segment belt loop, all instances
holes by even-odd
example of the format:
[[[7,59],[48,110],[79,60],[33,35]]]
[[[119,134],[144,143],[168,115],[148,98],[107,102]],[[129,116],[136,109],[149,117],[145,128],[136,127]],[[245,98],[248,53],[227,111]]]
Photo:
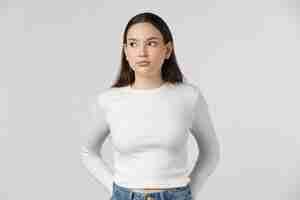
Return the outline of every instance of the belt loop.
[[[164,194],[163,196],[164,191],[160,191],[160,199],[163,200],[164,200]]]
[[[134,192],[130,191],[129,198],[129,200],[133,200],[133,193]]]

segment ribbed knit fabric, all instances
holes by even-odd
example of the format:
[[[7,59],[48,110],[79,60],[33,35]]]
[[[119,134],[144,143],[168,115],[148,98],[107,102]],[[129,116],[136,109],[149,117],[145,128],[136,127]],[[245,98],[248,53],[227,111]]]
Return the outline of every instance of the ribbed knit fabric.
[[[198,133],[202,127],[204,131],[206,126],[211,127],[210,121],[204,121],[207,117],[197,117],[203,115],[208,115],[206,102],[198,86],[185,82],[184,83],[176,84],[165,83],[159,87],[151,89],[138,89],[127,86],[116,88],[108,88],[98,94],[97,101],[98,111],[102,113],[103,118],[98,124],[94,132],[89,134],[86,142],[82,147],[82,161],[92,174],[112,193],[112,186],[113,182],[125,187],[132,188],[169,188],[183,186],[187,185],[191,180],[187,172],[188,151],[187,144],[189,132]],[[114,164],[113,169],[106,164],[98,153],[105,139],[109,134],[111,135],[113,151]],[[208,134],[214,135],[213,129],[206,129],[212,131]]]

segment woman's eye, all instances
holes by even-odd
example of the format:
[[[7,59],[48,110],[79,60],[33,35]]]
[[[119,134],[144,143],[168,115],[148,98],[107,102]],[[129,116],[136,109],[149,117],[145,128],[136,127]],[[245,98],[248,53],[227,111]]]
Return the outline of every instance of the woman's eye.
[[[153,41],[148,43],[152,44],[150,43],[154,44],[154,47],[157,43]]]
[[[134,42],[130,42],[129,44],[132,48],[133,44],[136,44]]]

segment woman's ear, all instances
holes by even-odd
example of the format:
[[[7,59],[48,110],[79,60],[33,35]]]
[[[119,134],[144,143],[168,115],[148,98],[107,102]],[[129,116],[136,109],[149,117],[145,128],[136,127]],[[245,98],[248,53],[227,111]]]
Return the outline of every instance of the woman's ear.
[[[171,55],[173,49],[171,41],[167,43],[166,48],[167,48],[166,59],[170,59],[169,58]]]

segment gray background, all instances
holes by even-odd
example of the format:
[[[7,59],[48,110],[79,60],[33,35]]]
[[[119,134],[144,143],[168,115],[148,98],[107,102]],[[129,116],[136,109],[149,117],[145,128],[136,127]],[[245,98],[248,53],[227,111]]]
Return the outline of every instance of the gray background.
[[[188,80],[198,85],[206,98],[221,146],[221,163],[202,189],[202,199],[261,200],[269,199],[276,200],[288,199],[295,200],[300,198],[300,153],[299,117],[299,76],[300,30],[299,1],[293,0],[255,0],[249,1],[231,0],[178,2],[170,1],[101,1],[89,0],[73,1],[59,0],[43,1],[39,0],[17,1],[0,0],[0,148],[0,200],[51,200],[55,199],[90,200],[108,199],[108,194],[102,186],[92,178],[80,162],[80,145],[88,131],[96,123],[95,102],[95,95],[104,88],[108,87],[115,79],[119,68],[121,51],[122,33],[128,20],[134,15],[143,11],[152,11],[160,15],[169,25],[174,36],[176,53],[180,67]],[[194,137],[189,139],[191,155],[189,165],[192,168],[197,152]],[[102,151],[107,162],[112,163],[110,140],[106,140]]]

